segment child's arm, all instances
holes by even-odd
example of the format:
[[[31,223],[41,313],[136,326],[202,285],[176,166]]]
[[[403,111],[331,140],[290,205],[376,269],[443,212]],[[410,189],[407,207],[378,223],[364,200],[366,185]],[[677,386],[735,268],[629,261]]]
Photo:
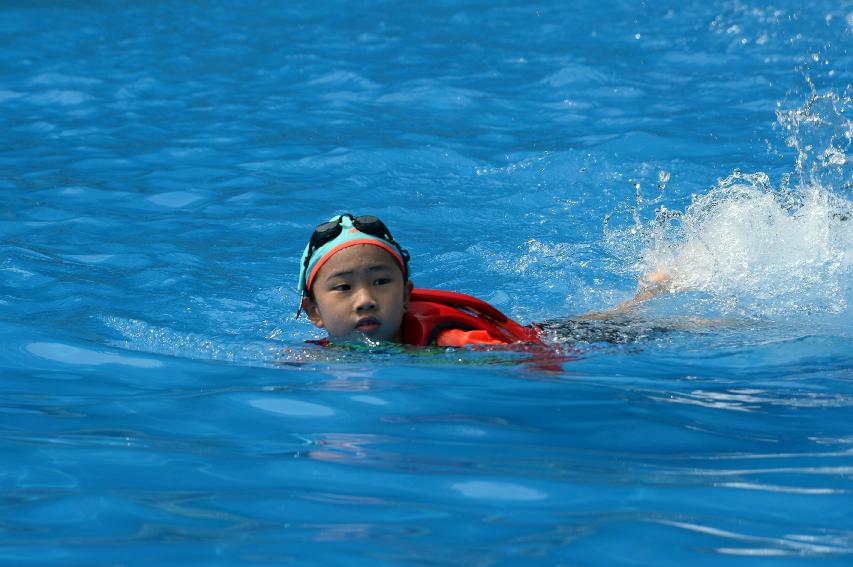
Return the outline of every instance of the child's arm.
[[[657,271],[644,275],[639,281],[639,288],[634,298],[620,303],[610,311],[589,313],[578,318],[582,320],[597,320],[608,319],[617,314],[621,314],[638,304],[654,297],[662,293],[673,291],[673,287],[672,280],[669,274],[661,271]]]
[[[621,303],[616,309],[623,305],[627,307],[640,302],[645,301],[662,293],[675,291],[672,280],[670,275],[661,271],[656,271],[645,275],[639,280],[639,290],[633,299]]]

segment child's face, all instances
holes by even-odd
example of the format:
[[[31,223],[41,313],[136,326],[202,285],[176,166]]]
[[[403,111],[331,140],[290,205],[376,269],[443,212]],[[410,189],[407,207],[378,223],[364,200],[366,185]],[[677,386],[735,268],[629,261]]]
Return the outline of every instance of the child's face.
[[[319,270],[312,285],[314,301],[307,298],[303,300],[303,305],[311,320],[317,327],[324,328],[332,339],[356,338],[360,333],[372,339],[399,342],[402,319],[408,305],[413,283],[405,280],[398,263],[391,254],[377,246],[367,244],[352,246],[334,254]]]

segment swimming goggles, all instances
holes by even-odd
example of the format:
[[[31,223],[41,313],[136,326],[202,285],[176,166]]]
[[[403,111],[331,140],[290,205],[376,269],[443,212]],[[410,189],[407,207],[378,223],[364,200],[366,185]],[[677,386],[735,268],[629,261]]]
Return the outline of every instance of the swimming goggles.
[[[313,232],[303,254],[300,273],[299,288],[303,295],[307,294],[319,268],[327,257],[345,247],[357,244],[372,244],[380,246],[394,255],[401,267],[405,279],[408,279],[408,262],[411,256],[393,238],[387,226],[377,217],[371,215],[357,216],[345,213],[317,226]],[[351,229],[344,233],[345,228]]]

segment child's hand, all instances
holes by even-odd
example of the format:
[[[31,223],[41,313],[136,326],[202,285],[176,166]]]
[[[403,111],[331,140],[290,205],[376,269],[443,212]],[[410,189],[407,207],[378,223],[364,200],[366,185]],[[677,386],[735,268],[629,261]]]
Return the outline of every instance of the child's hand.
[[[673,281],[669,274],[662,271],[656,271],[643,275],[639,281],[639,289],[633,301],[644,301],[662,293],[673,291]]]
[[[671,281],[671,276],[663,271],[656,271],[645,275],[640,279],[641,283],[648,282],[652,284],[658,284],[665,281]]]

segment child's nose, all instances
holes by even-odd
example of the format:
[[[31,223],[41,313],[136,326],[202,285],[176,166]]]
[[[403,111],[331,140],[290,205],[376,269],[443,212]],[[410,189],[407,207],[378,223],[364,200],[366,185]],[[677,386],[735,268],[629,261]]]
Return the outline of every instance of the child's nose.
[[[372,309],[376,307],[376,303],[369,288],[366,287],[359,290],[356,300],[356,309],[360,312]]]

